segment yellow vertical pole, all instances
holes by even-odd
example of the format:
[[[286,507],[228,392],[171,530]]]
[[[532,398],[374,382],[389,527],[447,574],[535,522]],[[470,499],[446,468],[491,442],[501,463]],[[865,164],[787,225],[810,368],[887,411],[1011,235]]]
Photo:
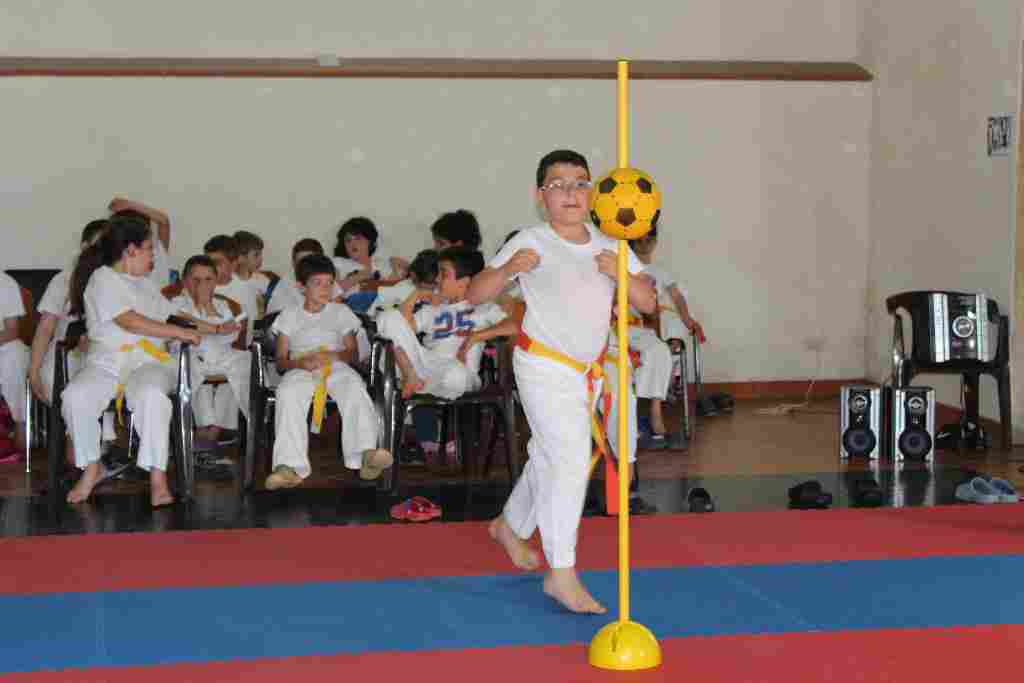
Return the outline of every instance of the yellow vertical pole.
[[[627,623],[630,619],[630,562],[628,489],[629,485],[628,436],[629,432],[628,425],[629,412],[627,389],[629,380],[628,371],[629,356],[628,339],[628,286],[629,282],[627,241],[620,238],[618,248],[618,298],[617,302],[618,366],[618,442],[617,446],[619,479],[619,623]],[[629,128],[628,113],[628,60],[619,60],[617,73],[618,97],[618,168],[628,168],[628,132]]]

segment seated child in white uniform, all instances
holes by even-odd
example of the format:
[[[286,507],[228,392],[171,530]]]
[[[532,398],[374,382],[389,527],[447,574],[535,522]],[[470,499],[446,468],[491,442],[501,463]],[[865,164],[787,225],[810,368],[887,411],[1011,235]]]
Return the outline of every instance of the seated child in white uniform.
[[[72,270],[65,269],[59,272],[50,280],[43,296],[37,306],[40,318],[33,338],[29,378],[32,391],[39,400],[50,404],[53,383],[56,343],[66,337],[68,326],[81,318],[70,314],[70,304],[69,295]],[[109,220],[103,219],[89,222],[81,232],[80,253],[97,241],[109,225]],[[70,349],[67,358],[69,381],[78,373],[84,363],[85,335],[80,339],[80,348]]]
[[[505,311],[495,304],[472,305],[465,298],[472,277],[483,269],[484,261],[481,253],[469,247],[451,247],[438,254],[438,292],[419,288],[406,298],[399,310],[386,312],[378,316],[378,332],[395,342],[397,363],[403,378],[402,393],[406,398],[415,393],[425,393],[448,399],[455,399],[465,393],[479,389],[481,381],[478,373],[484,345],[476,344],[463,351],[462,358],[458,357],[471,333],[476,329],[493,326],[506,317]],[[419,302],[429,303],[413,312]],[[417,338],[417,334],[424,334],[422,345]]]
[[[246,230],[239,230],[232,236],[236,243],[237,259],[234,269],[238,278],[256,292],[260,318],[264,314],[269,297],[268,294],[271,284],[270,278],[262,272],[264,242],[258,235]]]
[[[219,330],[201,321],[193,321],[195,330],[165,322],[171,315],[181,315],[147,277],[153,262],[153,238],[149,224],[130,216],[115,215],[102,239],[82,253],[72,279],[70,314],[85,314],[89,338],[89,348],[84,367],[63,392],[63,414],[75,445],[75,465],[85,471],[66,499],[70,504],[85,502],[105,473],[100,458],[100,417],[112,400],[122,394],[134,417],[136,430],[140,436],[137,466],[150,472],[150,502],[155,508],[174,502],[166,477],[169,453],[169,433],[172,405],[168,394],[177,386],[176,364],[164,348],[165,340],[174,339],[198,345],[202,334],[241,329],[235,322]]]
[[[465,246],[479,251],[482,240],[478,221],[473,213],[465,209],[459,209],[453,212],[444,213],[432,224],[431,231],[435,249],[440,251],[453,246]]]
[[[241,307],[246,316],[245,325],[246,333],[244,344],[247,349],[251,342],[255,323],[260,313],[257,293],[251,286],[236,275],[237,246],[233,237],[226,235],[218,235],[206,241],[203,253],[213,261],[217,269],[217,285],[214,293],[229,298]]]
[[[383,255],[378,249],[379,233],[373,222],[365,217],[355,217],[345,221],[338,229],[333,261],[338,275],[338,284],[343,296],[347,297],[357,292],[361,283],[370,280],[380,279],[397,280],[405,277],[409,264],[404,259]]]
[[[269,490],[298,486],[311,472],[308,450],[307,414],[313,403],[314,429],[318,430],[327,394],[336,402],[341,418],[342,451],[346,467],[359,471],[362,479],[375,479],[394,462],[389,451],[378,448],[378,416],[361,377],[347,364],[355,360],[356,348],[355,336],[361,324],[345,304],[334,303],[335,270],[331,260],[322,255],[309,255],[297,263],[297,276],[304,293],[304,303],[298,307],[286,308],[275,320],[271,330],[277,333],[276,360],[283,377],[277,389],[275,422],[276,438],[273,448],[273,470],[264,483]]]
[[[237,331],[228,333],[207,335],[192,349],[193,373],[198,377],[193,389],[193,408],[198,438],[217,441],[223,430],[237,430],[239,409],[248,418],[251,355],[249,351],[236,349],[233,345],[239,337]],[[215,330],[224,329],[236,320],[226,299],[214,293],[217,278],[215,263],[208,256],[194,256],[186,262],[183,272],[184,291],[171,302],[175,309],[214,326]],[[204,381],[212,377],[225,377],[227,384],[209,384]]]
[[[16,281],[4,272],[0,271],[0,320],[2,324],[0,331],[0,393],[6,402],[15,425],[14,444],[19,453],[24,448],[26,414],[25,409],[28,370],[30,358],[29,348],[20,340],[18,327],[19,321],[27,312],[24,307],[20,288]],[[18,456],[9,456],[13,460]]]
[[[419,252],[408,267],[408,277],[391,286],[385,286],[378,289],[377,297],[370,309],[370,315],[376,318],[384,311],[399,309],[401,305],[416,289],[433,290],[436,286],[438,271],[438,251],[430,249]]]
[[[171,226],[169,217],[167,213],[140,202],[119,197],[116,197],[107,205],[112,214],[132,217],[140,219],[148,223],[153,232],[153,266],[147,276],[159,290],[170,283],[170,261],[169,256],[171,233]]]

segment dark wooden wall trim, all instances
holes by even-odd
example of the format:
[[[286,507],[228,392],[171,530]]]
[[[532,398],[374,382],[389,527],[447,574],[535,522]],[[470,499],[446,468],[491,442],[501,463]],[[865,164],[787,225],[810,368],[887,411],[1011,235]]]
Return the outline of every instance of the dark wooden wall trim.
[[[339,59],[338,65],[324,65],[315,59],[147,58],[64,58],[0,57],[0,76],[117,77],[346,78],[432,78],[445,79],[468,78],[497,79],[616,79],[616,64],[615,60],[505,60],[467,59]],[[630,63],[630,78],[639,80],[865,81],[872,81],[872,75],[860,65],[846,62],[690,61],[663,61],[640,60]]]

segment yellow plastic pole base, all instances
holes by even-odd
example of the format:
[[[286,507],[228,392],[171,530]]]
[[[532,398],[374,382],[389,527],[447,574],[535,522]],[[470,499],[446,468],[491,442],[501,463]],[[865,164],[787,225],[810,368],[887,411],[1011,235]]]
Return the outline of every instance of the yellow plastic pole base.
[[[641,624],[630,621],[624,622],[616,621],[605,626],[595,635],[588,648],[588,661],[592,666],[606,670],[633,671],[660,667],[662,658],[660,646],[652,632]]]

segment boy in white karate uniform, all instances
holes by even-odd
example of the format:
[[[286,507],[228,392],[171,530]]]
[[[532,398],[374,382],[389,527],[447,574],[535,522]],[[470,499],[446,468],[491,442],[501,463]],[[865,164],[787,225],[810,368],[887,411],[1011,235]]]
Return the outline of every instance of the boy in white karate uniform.
[[[28,370],[30,359],[30,350],[19,338],[18,324],[21,317],[27,314],[23,304],[20,287],[7,273],[0,271],[0,321],[2,325],[0,332],[0,392],[7,404],[15,425],[15,446],[21,451],[25,444],[25,408]]]
[[[239,336],[237,332],[208,335],[192,350],[193,372],[199,376],[193,390],[192,406],[197,428],[197,437],[217,441],[223,429],[238,430],[238,413],[240,408],[248,420],[251,353],[232,347]],[[175,309],[214,326],[215,330],[227,328],[235,319],[227,300],[214,294],[217,279],[215,263],[208,256],[194,256],[186,262],[183,273],[184,291],[171,302]],[[227,384],[212,385],[202,382],[215,375],[227,378]]]
[[[436,288],[438,273],[438,251],[431,249],[420,251],[409,265],[407,277],[391,286],[385,286],[378,289],[377,298],[369,310],[369,314],[376,319],[384,311],[399,309],[408,296],[418,289],[432,290]]]
[[[641,446],[646,448],[671,447],[673,441],[679,442],[680,434],[670,434],[665,424],[663,412],[663,400],[666,396],[673,372],[670,344],[675,340],[686,340],[692,331],[702,343],[704,336],[702,327],[691,315],[687,304],[685,291],[679,286],[675,277],[665,269],[652,263],[653,256],[657,246],[657,218],[649,233],[641,239],[632,241],[631,246],[640,261],[645,264],[644,271],[654,282],[658,298],[659,320],[659,331],[639,325],[630,325],[630,344],[642,352],[642,364],[650,365],[645,369],[643,365],[637,369],[636,390],[638,397],[651,399],[650,409],[652,438]]]
[[[265,312],[271,280],[267,275],[262,272],[264,242],[258,235],[246,230],[238,230],[233,236],[236,245],[237,257],[235,268],[235,272],[238,278],[249,285],[256,293],[260,317]]]
[[[66,337],[68,326],[80,318],[70,314],[70,302],[69,297],[72,269],[66,269],[57,273],[50,281],[37,307],[40,317],[33,339],[29,375],[30,386],[36,398],[50,405],[54,374],[56,343]],[[81,232],[80,253],[96,242],[109,225],[109,220],[102,219],[89,222]],[[67,357],[69,381],[78,373],[84,363],[84,353],[77,348],[71,349]]]
[[[217,284],[215,293],[226,297],[236,302],[242,309],[246,316],[245,327],[247,332],[243,343],[247,348],[251,342],[255,323],[260,311],[257,292],[236,274],[237,246],[233,237],[226,235],[217,235],[206,242],[203,253],[214,262],[217,268]]]
[[[298,486],[311,472],[308,451],[307,415],[312,402],[314,427],[318,431],[327,394],[335,400],[341,417],[342,451],[346,467],[359,471],[362,479],[375,479],[394,462],[389,451],[378,448],[378,416],[361,377],[347,364],[354,361],[356,350],[355,334],[360,328],[360,322],[346,305],[333,302],[335,270],[331,260],[322,255],[310,255],[300,260],[296,267],[298,280],[304,291],[304,303],[299,307],[285,309],[275,320],[272,329],[278,335],[276,348],[277,366],[283,377],[277,388],[275,416],[276,439],[273,448],[273,470],[264,483],[269,490]]]
[[[529,570],[539,566],[539,559],[526,542],[538,528],[550,570],[544,580],[544,592],[573,612],[605,613],[606,609],[583,587],[575,570],[575,545],[587,486],[591,454],[591,414],[601,383],[593,376],[593,367],[605,348],[609,332],[609,318],[617,274],[616,242],[587,223],[591,180],[585,157],[568,150],[558,150],[543,157],[537,171],[537,198],[546,211],[549,223],[523,230],[501,249],[488,267],[473,280],[467,299],[476,305],[497,298],[513,278],[518,279],[526,304],[526,312],[513,360],[517,386],[530,427],[529,460],[502,513],[490,526],[491,536],[502,545],[516,566]],[[639,274],[642,266],[633,256],[630,260],[629,301],[642,312],[653,312],[656,298],[650,280]]]
[[[489,303],[473,305],[465,299],[472,278],[484,268],[483,254],[469,247],[451,247],[438,254],[438,292],[422,288],[417,289],[408,296],[399,309],[382,313],[377,319],[379,335],[395,341],[396,359],[403,379],[402,394],[407,398],[415,393],[424,393],[451,400],[480,388],[479,369],[483,351],[483,344],[464,345],[472,331],[495,325],[507,316],[500,306]],[[419,302],[428,302],[418,310],[414,310]],[[417,334],[424,334],[423,344],[418,341]]]
[[[172,404],[169,395],[177,383],[176,364],[164,348],[164,340],[173,339],[198,344],[203,333],[214,333],[215,327],[195,320],[196,330],[164,322],[172,315],[180,314],[147,277],[153,266],[153,237],[148,223],[131,216],[114,215],[104,236],[81,254],[72,279],[71,314],[85,314],[90,346],[84,367],[63,392],[63,415],[75,445],[75,465],[85,471],[66,499],[73,504],[86,501],[105,473],[100,460],[100,416],[121,392],[135,419],[135,427],[140,436],[137,466],[150,472],[150,505],[158,507],[174,502],[166,477]],[[235,323],[219,331],[240,330]]]
[[[298,265],[305,257],[313,255],[324,255],[323,245],[315,238],[304,238],[297,241],[292,248],[292,274],[282,277],[274,289],[267,306],[267,315],[278,313],[289,308],[297,308],[303,306],[305,299],[304,291],[298,279]],[[342,294],[336,283],[332,299],[337,299]]]

